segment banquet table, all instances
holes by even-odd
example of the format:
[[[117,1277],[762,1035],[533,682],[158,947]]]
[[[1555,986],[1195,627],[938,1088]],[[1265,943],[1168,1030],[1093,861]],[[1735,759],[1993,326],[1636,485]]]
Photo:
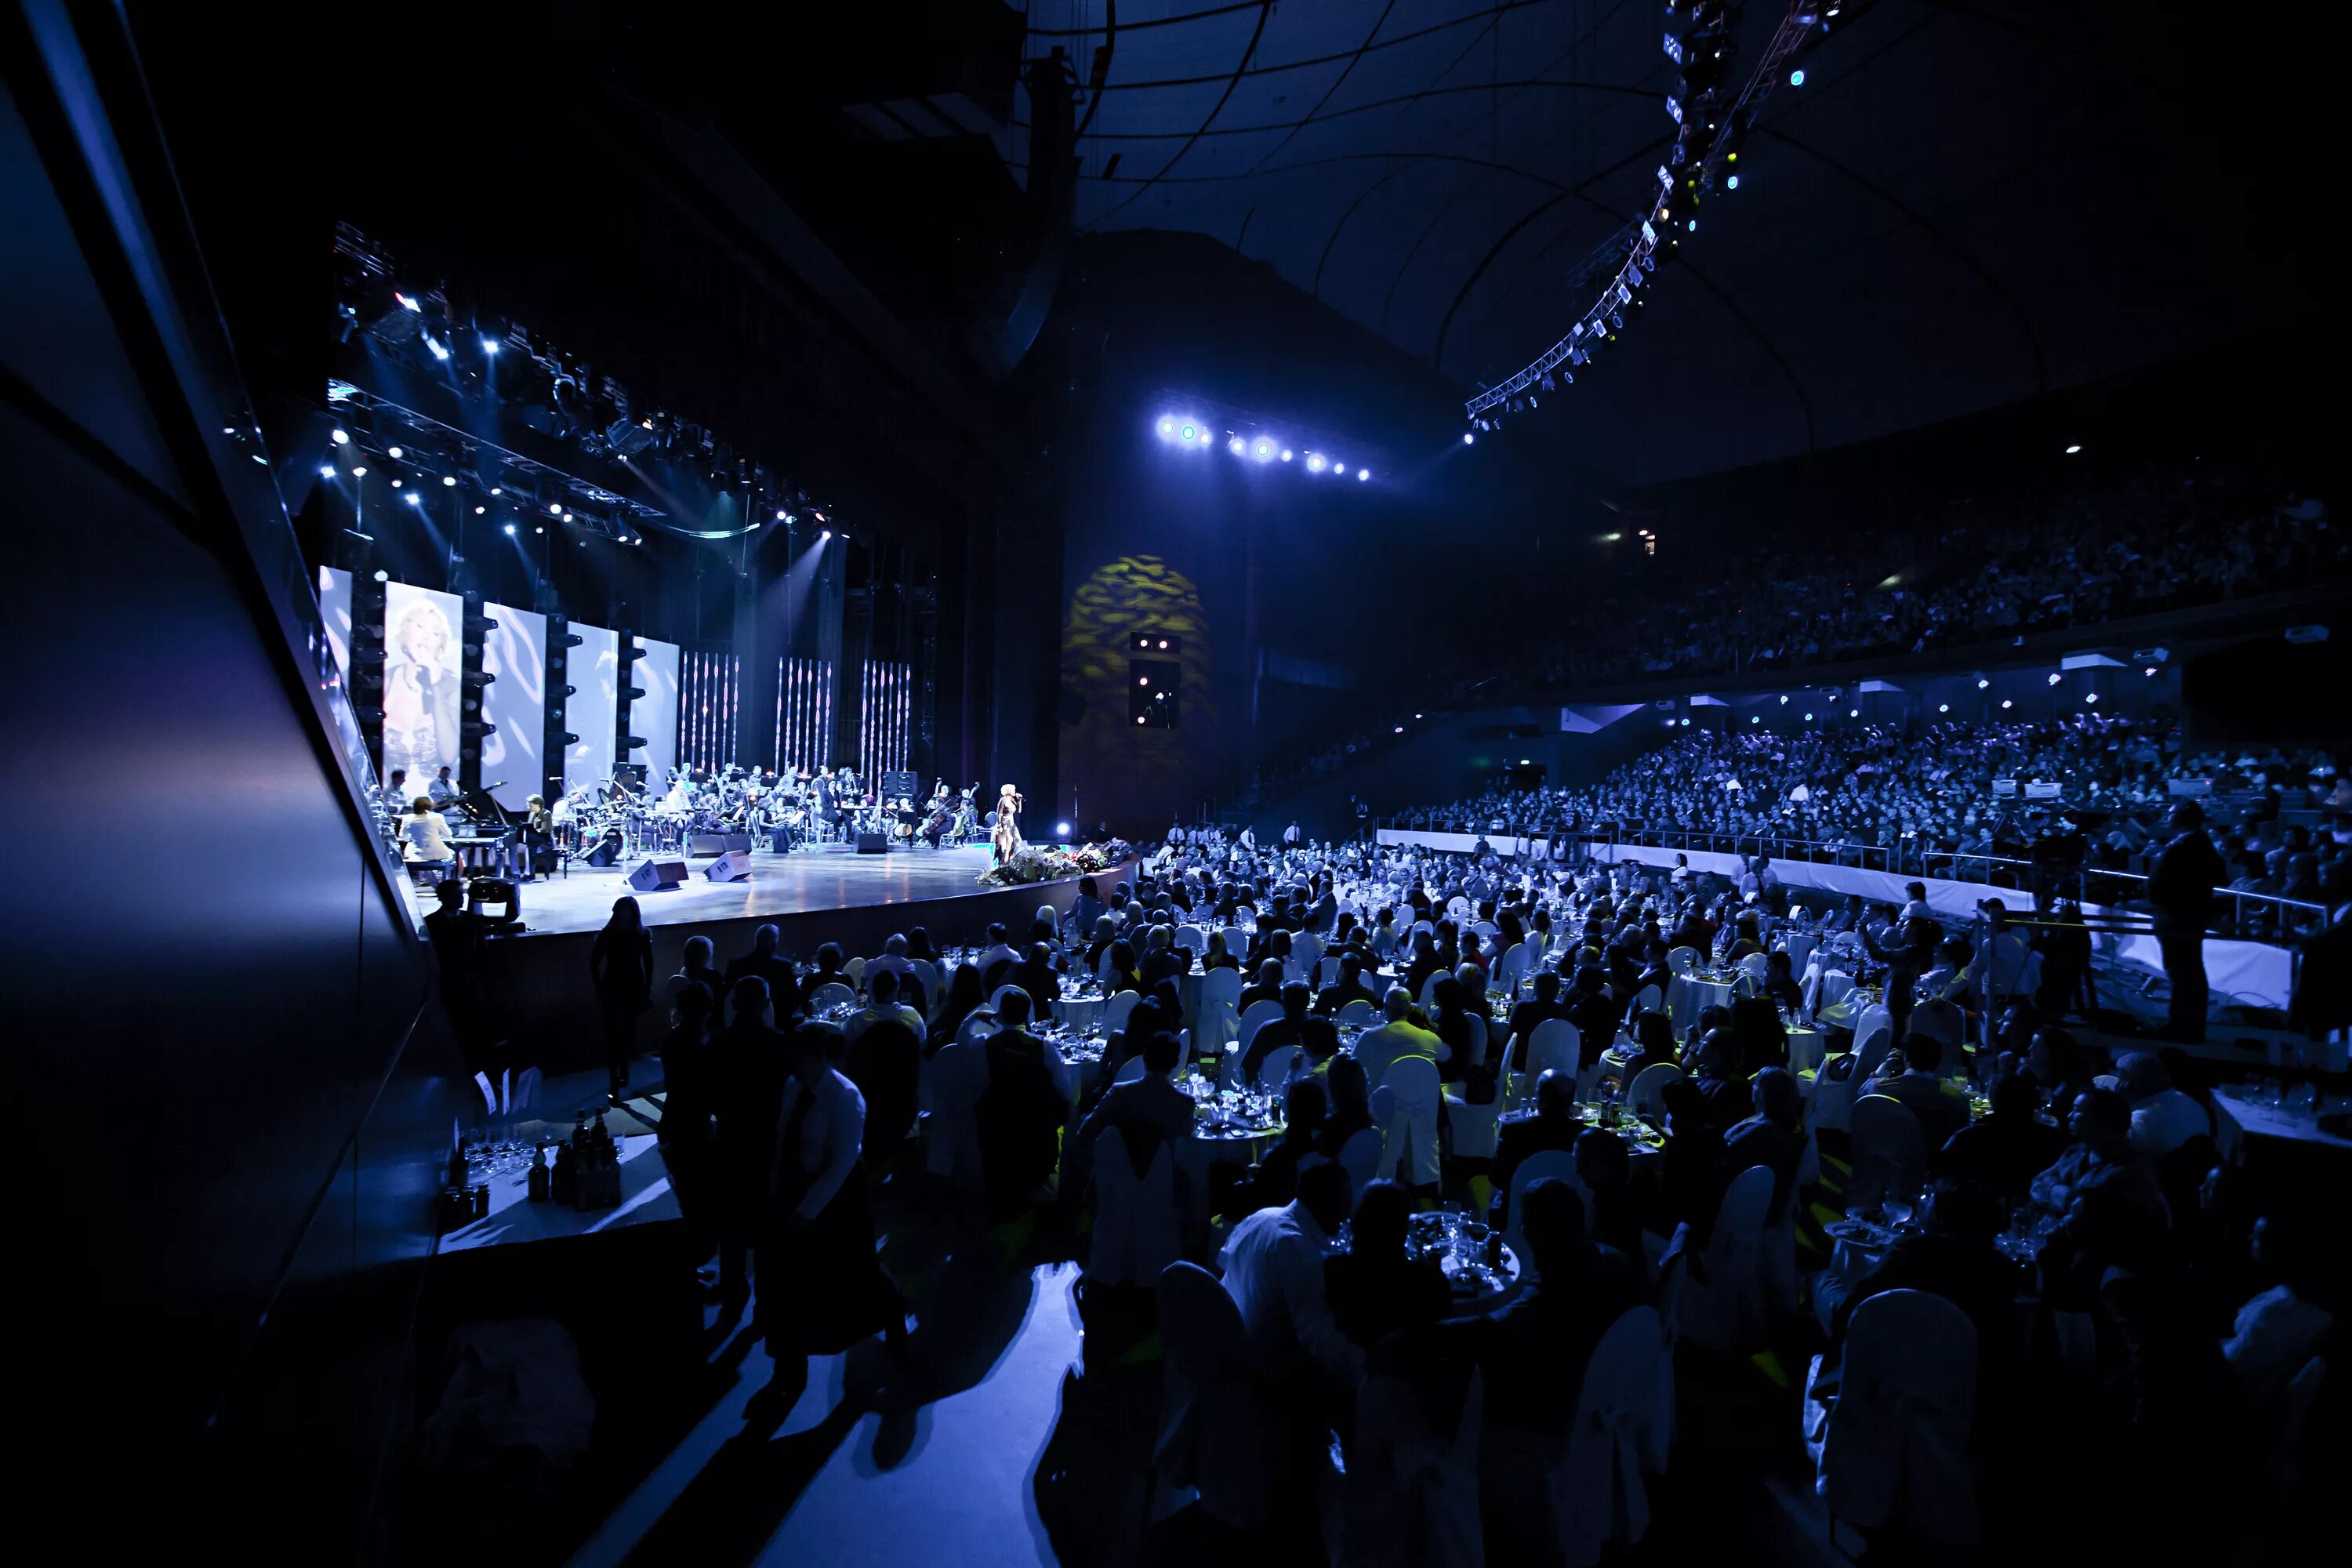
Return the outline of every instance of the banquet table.
[[[1820,1029],[1792,1025],[1786,1029],[1790,1068],[1793,1071],[1818,1070],[1824,1058],[1824,1035]]]
[[[1675,976],[1669,982],[1664,1005],[1678,1039],[1685,1037],[1706,1008],[1717,1005],[1728,1007],[1734,995],[1734,978],[1712,979],[1696,973]]]
[[[2323,1129],[2318,1109],[2291,1110],[2250,1095],[2251,1085],[2223,1085],[2214,1090],[2217,1141],[2225,1155],[2234,1155],[2248,1137],[2270,1138],[2339,1151],[2352,1151],[2352,1141]]]
[[[1432,1211],[1411,1216],[1406,1245],[1413,1258],[1436,1260],[1453,1293],[1455,1313],[1486,1312],[1517,1290],[1523,1272],[1522,1259],[1507,1243],[1499,1245],[1499,1263],[1490,1268],[1484,1258],[1489,1230],[1484,1222],[1465,1214]],[[1349,1253],[1351,1238],[1344,1232],[1326,1244],[1327,1257]]]
[[[445,1253],[595,1234],[617,1227],[679,1218],[679,1207],[656,1134],[645,1133],[616,1138],[622,1200],[618,1207],[583,1211],[548,1202],[531,1203],[528,1197],[528,1165],[490,1177],[488,1215],[442,1237],[438,1247]]]

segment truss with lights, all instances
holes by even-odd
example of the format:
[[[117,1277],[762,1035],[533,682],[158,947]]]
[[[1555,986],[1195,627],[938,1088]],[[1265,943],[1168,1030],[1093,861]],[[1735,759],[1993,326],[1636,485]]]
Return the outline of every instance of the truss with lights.
[[[1246,410],[1223,406],[1206,398],[1164,391],[1152,427],[1161,441],[1184,450],[1205,451],[1217,447],[1244,461],[1276,468],[1288,465],[1312,476],[1330,475],[1369,484],[1376,473],[1368,461],[1380,461],[1381,454],[1366,443],[1329,440],[1285,422],[1267,419]]]
[[[1665,107],[1677,127],[1675,144],[1655,174],[1655,191],[1645,213],[1629,221],[1579,264],[1567,279],[1570,293],[1581,293],[1601,281],[1599,294],[1564,336],[1514,376],[1466,401],[1465,416],[1477,430],[1494,430],[1506,416],[1538,406],[1540,395],[1574,382],[1574,371],[1624,329],[1624,316],[1664,253],[1697,229],[1697,210],[1706,195],[1738,188],[1738,154],[1766,99],[1782,80],[1801,87],[1803,70],[1785,70],[1789,61],[1867,9],[1874,0],[1795,0],[1777,25],[1750,78],[1727,108],[1721,96],[1722,79],[1738,46],[1734,35],[1742,9],[1727,0],[1684,0],[1666,5],[1664,50],[1682,72]]]

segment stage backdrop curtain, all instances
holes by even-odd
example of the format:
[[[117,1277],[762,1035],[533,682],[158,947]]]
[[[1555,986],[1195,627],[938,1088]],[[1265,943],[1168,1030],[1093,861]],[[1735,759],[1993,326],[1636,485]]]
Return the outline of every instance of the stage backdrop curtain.
[[[546,794],[549,771],[543,757],[546,697],[546,658],[545,616],[534,612],[491,602],[483,612],[496,625],[485,639],[484,672],[494,677],[483,693],[483,719],[493,730],[482,741],[481,770],[484,785],[503,808],[520,810],[531,794]]]
[[[572,621],[569,630],[583,640],[569,652],[569,683],[575,689],[568,699],[563,728],[580,738],[566,749],[563,765],[564,789],[568,791],[602,785],[613,774],[617,735],[617,634],[613,630]]]
[[[1998,896],[2015,913],[2030,910],[2031,895],[2013,889],[1997,889],[1983,884],[1777,858],[1770,864],[1786,889],[1814,890],[1840,899],[1857,893],[1872,902],[1899,905],[1907,900],[1906,883],[1923,881],[1930,907],[1941,917],[1964,922],[1973,919],[1979,900]],[[2265,943],[2208,937],[2204,949],[2209,983],[2218,999],[2252,1006],[2284,1008],[2293,987],[2292,956],[2287,950]],[[1587,847],[1603,862],[1630,861],[1670,868],[1681,854],[1693,870],[1737,878],[1744,865],[1734,854],[1596,842]],[[2154,936],[2094,933],[2095,950],[2143,971],[2161,971],[2160,952]],[[1377,837],[1383,846],[1412,846],[1463,853],[1474,847],[1478,836],[1381,828]],[[1549,842],[1493,836],[1487,840],[1496,851],[1548,855]],[[2095,916],[2108,913],[2107,906],[2089,904],[2084,912]]]
[[[634,685],[646,694],[631,704],[630,731],[646,743],[642,749],[632,751],[629,760],[646,768],[646,784],[656,796],[666,791],[677,759],[680,650],[677,644],[640,637],[646,656],[636,663]]]

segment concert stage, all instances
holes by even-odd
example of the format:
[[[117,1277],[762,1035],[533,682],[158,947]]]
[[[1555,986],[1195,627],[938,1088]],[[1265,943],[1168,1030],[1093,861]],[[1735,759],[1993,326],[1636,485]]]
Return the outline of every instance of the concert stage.
[[[713,883],[704,876],[712,858],[688,858],[686,883],[664,891],[635,895],[648,926],[768,919],[878,905],[901,905],[983,893],[975,880],[992,863],[988,847],[902,850],[860,857],[849,845],[824,845],[780,856],[763,848],[753,852],[749,880]],[[634,893],[626,878],[644,858],[638,857],[604,869],[575,860],[570,871],[525,884],[520,890],[526,937],[596,931],[609,920],[614,900]],[[409,894],[418,920],[435,906],[429,889],[412,887]]]
[[[684,942],[696,934],[712,939],[719,965],[750,948],[758,925],[776,924],[785,953],[805,960],[824,942],[838,942],[847,955],[874,955],[890,934],[922,926],[935,946],[978,944],[991,923],[1002,922],[1018,941],[1043,905],[1066,913],[1078,893],[1076,878],[1007,889],[982,889],[976,879],[991,862],[987,847],[902,850],[860,857],[849,846],[824,846],[782,856],[757,850],[747,881],[714,884],[703,875],[710,858],[689,858],[688,882],[668,891],[634,894],[626,877],[642,857],[603,870],[574,864],[571,873],[526,884],[521,889],[523,932],[493,939],[485,956],[485,988],[495,1027],[511,1042],[514,1065],[538,1065],[551,1074],[600,1061],[604,1022],[589,984],[589,952],[617,897],[635,896],[653,941],[656,1006],[639,1020],[636,1045],[644,1052],[656,1049],[667,1021],[665,977],[681,969]],[[1095,874],[1104,892],[1136,874],[1133,861]],[[431,904],[427,891],[411,889],[411,900],[420,919]]]

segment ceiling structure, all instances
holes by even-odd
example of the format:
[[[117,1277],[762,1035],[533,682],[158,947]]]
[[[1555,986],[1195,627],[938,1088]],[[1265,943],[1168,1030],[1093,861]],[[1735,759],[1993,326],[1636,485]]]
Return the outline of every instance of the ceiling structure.
[[[2276,155],[2288,125],[2219,96],[2259,44],[2182,6],[1883,0],[1801,58],[1807,79],[1772,93],[1742,154],[1740,188],[1708,201],[1702,232],[1683,237],[1609,360],[1510,424],[1508,439],[1544,442],[1630,485],[1814,451],[2029,396],[2292,321],[2312,307],[2313,276],[2274,217],[2293,181]],[[1081,128],[1076,217],[1082,230],[1175,229],[1211,235],[1473,391],[1507,378],[1559,338],[1591,298],[1568,287],[1580,261],[1643,207],[1675,128],[1664,101],[1675,82],[1659,0],[1028,0],[1025,56],[1069,55]],[[1731,81],[1743,81],[1786,7],[1748,4]],[[1025,159],[1026,89],[999,146],[1015,168]],[[2283,95],[2273,117],[2316,112]]]

